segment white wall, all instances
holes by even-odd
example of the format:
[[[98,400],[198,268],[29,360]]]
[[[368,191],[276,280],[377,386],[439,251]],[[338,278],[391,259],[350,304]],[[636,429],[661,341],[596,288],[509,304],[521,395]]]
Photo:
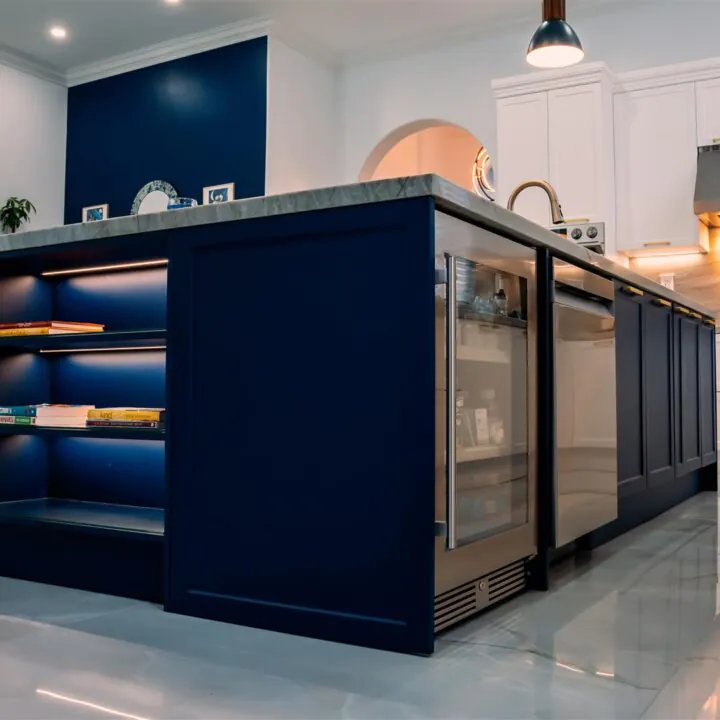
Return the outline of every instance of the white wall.
[[[493,152],[496,144],[496,111],[491,86],[492,79],[527,73],[529,68],[524,59],[524,52],[534,27],[529,26],[470,42],[455,43],[423,53],[396,59],[354,65],[345,69],[342,78],[342,146],[344,178],[346,182],[356,181],[364,162],[378,143],[395,129],[408,123],[431,118],[454,123],[467,129]],[[588,61],[603,60],[615,73],[717,56],[717,29],[720,25],[720,1],[681,1],[653,0],[643,6],[588,16],[571,15],[570,19],[585,45]]]
[[[63,224],[64,208],[67,109],[67,89],[58,85],[0,64],[0,207],[10,195],[30,199],[37,208],[37,215],[21,229],[39,229]]]
[[[338,81],[336,71],[304,55],[271,36],[268,40],[268,110],[266,176],[266,194],[277,194],[339,184],[343,181],[339,160],[340,136]]]

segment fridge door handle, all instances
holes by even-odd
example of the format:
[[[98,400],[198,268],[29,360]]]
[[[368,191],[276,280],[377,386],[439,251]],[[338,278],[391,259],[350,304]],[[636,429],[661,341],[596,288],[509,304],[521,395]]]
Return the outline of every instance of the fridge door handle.
[[[446,304],[447,308],[446,323],[446,376],[447,381],[446,436],[446,545],[448,550],[453,550],[457,548],[457,485],[456,462],[456,421],[457,417],[456,402],[456,348],[457,326],[457,292],[456,257],[446,253]]]

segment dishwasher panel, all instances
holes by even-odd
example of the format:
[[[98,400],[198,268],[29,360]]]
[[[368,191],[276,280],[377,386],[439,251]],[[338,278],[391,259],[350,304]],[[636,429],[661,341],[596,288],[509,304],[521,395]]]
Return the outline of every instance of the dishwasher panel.
[[[586,294],[557,283],[554,302],[556,418],[555,546],[560,547],[616,519],[617,515],[617,437],[616,402],[614,290],[608,281],[602,296]]]

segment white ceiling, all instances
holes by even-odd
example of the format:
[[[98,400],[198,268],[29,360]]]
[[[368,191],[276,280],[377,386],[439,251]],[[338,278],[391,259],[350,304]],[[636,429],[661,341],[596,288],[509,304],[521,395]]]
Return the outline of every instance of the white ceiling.
[[[162,0],[0,0],[0,48],[61,73],[189,34],[207,31],[225,25],[261,19],[271,20],[285,35],[294,35],[306,46],[313,46],[318,54],[339,62],[349,54],[421,39],[434,39],[460,31],[473,33],[507,24],[526,23],[530,33],[540,17],[540,0],[181,0],[179,5],[168,5]],[[570,14],[599,7],[647,0],[569,0]],[[48,39],[47,30],[54,23],[65,25],[69,33],[68,39],[61,43]]]

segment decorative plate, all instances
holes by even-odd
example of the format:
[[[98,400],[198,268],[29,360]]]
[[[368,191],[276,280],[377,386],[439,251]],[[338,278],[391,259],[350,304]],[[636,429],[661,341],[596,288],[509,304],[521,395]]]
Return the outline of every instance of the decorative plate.
[[[143,186],[136,196],[132,204],[131,211],[132,216],[138,214],[139,209],[142,202],[151,192],[159,191],[167,195],[170,200],[175,200],[178,196],[178,192],[170,183],[160,180],[156,180],[150,182]]]

